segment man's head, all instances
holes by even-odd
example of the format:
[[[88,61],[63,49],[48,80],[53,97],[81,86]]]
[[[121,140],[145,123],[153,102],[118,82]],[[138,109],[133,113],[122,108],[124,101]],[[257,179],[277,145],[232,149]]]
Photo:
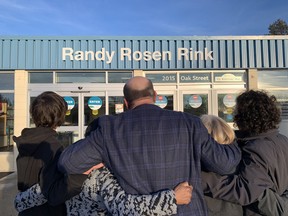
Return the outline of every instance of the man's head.
[[[124,96],[124,100],[125,104],[128,109],[132,109],[139,105],[144,104],[153,104],[155,101],[156,97],[156,93],[154,90],[152,82],[148,79],[144,77],[138,76],[137,76],[128,80],[125,85],[123,90]]]
[[[33,120],[37,128],[38,127],[47,127],[55,129],[56,127],[61,126],[64,122],[67,109],[67,104],[63,98],[59,95],[51,91],[46,91],[36,97],[34,101],[32,103],[30,107],[30,112]]]

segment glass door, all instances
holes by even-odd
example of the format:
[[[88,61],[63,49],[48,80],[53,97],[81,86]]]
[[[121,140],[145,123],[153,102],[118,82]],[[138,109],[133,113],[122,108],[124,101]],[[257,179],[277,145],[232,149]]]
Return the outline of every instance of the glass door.
[[[169,91],[161,90],[157,91],[156,89],[157,95],[155,105],[156,105],[164,109],[170,110],[174,110],[178,109],[176,107],[177,103],[175,102],[176,98],[176,92],[174,91]]]
[[[182,91],[180,91],[179,104],[180,102],[180,110],[200,117],[201,115],[211,113],[211,91],[209,90],[188,90]]]
[[[214,90],[213,93],[213,98],[215,98],[213,105],[214,109],[213,110],[213,114],[218,116],[222,118],[224,120],[231,126],[233,127],[234,110],[235,110],[236,103],[236,99],[239,94],[246,89],[223,89],[221,90]]]
[[[85,131],[89,123],[98,117],[106,114],[106,101],[105,92],[57,92],[62,96],[66,102],[68,106],[68,111],[66,112],[65,123],[60,127],[56,130],[59,132],[59,138],[64,144],[68,145],[84,137]]]

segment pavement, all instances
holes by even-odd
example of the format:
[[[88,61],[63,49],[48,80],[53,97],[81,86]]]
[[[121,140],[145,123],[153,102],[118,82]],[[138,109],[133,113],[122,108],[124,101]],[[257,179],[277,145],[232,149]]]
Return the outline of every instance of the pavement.
[[[17,188],[17,173],[15,172],[11,173],[0,173],[0,216],[16,216],[18,215],[16,210],[14,208],[14,203],[13,205],[14,198],[18,191]]]

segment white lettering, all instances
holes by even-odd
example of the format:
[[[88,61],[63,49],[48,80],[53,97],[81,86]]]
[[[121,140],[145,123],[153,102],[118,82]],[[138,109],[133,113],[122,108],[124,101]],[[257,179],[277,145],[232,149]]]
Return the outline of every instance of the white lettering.
[[[74,60],[73,55],[73,49],[71,48],[62,48],[62,60],[65,61],[66,61],[66,59],[67,55],[70,59],[70,60]]]
[[[156,52],[153,52],[152,56],[153,60],[157,61],[161,60],[162,55],[161,54],[159,51],[154,51]]]
[[[107,50],[106,52],[106,56],[107,54],[108,61],[105,62],[108,64],[110,64],[112,62],[115,52],[116,51],[112,51],[110,55],[109,56],[109,52]]]
[[[208,79],[209,81],[208,76],[200,77],[202,76],[193,76],[193,80],[199,80],[208,81]]]
[[[101,51],[99,51],[95,52],[95,56],[96,60],[100,61],[104,61],[105,59],[105,49],[103,48],[102,47]]]
[[[121,48],[120,58],[122,62],[123,61],[125,60],[124,57],[126,56],[130,62],[131,60],[131,49],[129,48]]]
[[[198,54],[200,56],[200,60],[203,60],[203,52],[201,51],[195,51],[194,54],[194,60],[198,60]]]
[[[142,58],[142,53],[140,51],[137,51],[133,52],[133,60],[138,61],[140,61]]]
[[[82,51],[75,51],[74,54],[74,59],[79,61],[80,60],[84,60],[84,52]]]
[[[82,60],[91,61],[95,60],[100,61],[105,61],[106,64],[111,64],[117,51],[106,51],[105,47],[100,50],[96,51],[87,50],[89,51],[84,51],[78,50],[74,51],[73,49],[65,46],[62,50],[62,60],[64,61],[68,60],[73,61],[73,60],[78,61],[84,61]],[[132,52],[131,48],[120,48],[120,54],[119,56],[121,61],[152,61],[150,60],[157,61],[169,61],[173,60],[171,51],[153,51],[155,52],[147,51],[141,51],[137,50]],[[206,48],[204,48],[204,52],[202,51],[196,51],[191,48],[178,48],[176,57],[177,61],[181,61],[204,60],[214,60],[213,55],[213,51],[210,51]]]
[[[143,54],[144,57],[142,58],[146,61],[150,61],[152,59],[151,52],[149,51],[145,51]]]
[[[163,51],[163,60],[167,60],[166,59],[170,61],[171,59],[171,52],[169,51]],[[167,55],[167,59],[166,57]]]
[[[182,57],[184,57],[184,60],[188,60],[188,49],[186,48],[178,48],[177,55],[178,56],[177,59],[179,61],[181,61]]]
[[[86,51],[85,54],[85,60],[91,60],[95,60],[94,55],[95,53],[92,51]],[[89,58],[90,55],[90,59]]]
[[[207,48],[205,48],[205,59],[206,61],[208,57],[210,60],[214,60],[213,56],[212,55],[213,51],[209,51],[209,53]]]

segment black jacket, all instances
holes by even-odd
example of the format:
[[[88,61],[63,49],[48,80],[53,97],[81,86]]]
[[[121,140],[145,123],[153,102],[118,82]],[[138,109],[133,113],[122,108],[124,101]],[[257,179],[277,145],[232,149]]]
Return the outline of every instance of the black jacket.
[[[73,175],[67,176],[58,171],[57,164],[60,155],[63,150],[63,148],[57,139],[57,132],[49,128],[37,127],[39,128],[24,129],[19,137],[13,137],[13,140],[16,142],[19,154],[16,160],[17,164],[18,182],[18,191],[24,191],[36,183],[40,183],[42,192],[49,201],[43,205],[29,209],[18,214],[22,216],[27,215],[31,216],[36,215],[48,215],[52,216],[62,215],[66,215],[66,207],[64,203],[66,200],[80,192],[82,184],[86,177],[85,175]]]
[[[270,189],[281,196],[288,187],[288,142],[288,138],[281,134],[275,129],[256,136],[250,136],[246,134],[237,134],[239,146],[242,148],[242,160],[239,166],[239,171],[236,175],[224,176],[219,176],[212,174],[204,176],[202,184],[206,186],[205,190],[208,188],[212,193],[213,197],[233,202],[246,206],[256,202],[266,189]]]

